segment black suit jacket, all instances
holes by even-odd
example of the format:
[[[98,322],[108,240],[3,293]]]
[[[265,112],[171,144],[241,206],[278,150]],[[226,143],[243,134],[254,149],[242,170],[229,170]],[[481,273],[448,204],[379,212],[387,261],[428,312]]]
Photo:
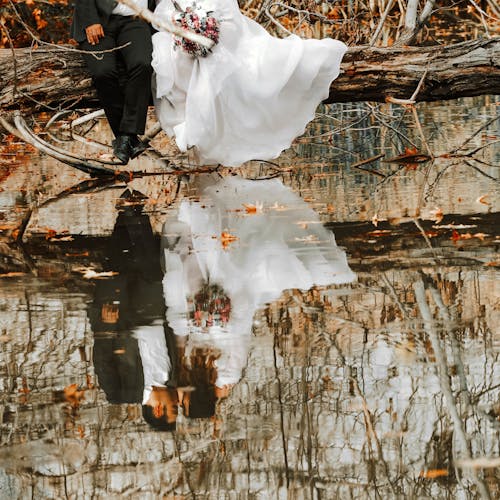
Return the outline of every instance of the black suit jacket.
[[[112,11],[117,4],[117,0],[76,0],[72,24],[70,34],[77,42],[83,42],[86,38],[85,29],[89,26],[95,24],[101,24],[104,28],[108,21]],[[154,11],[156,4],[156,0],[148,0],[148,9]]]

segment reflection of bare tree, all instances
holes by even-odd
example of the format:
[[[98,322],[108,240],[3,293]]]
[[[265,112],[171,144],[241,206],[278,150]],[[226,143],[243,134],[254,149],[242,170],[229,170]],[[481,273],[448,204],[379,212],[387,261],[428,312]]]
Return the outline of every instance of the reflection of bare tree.
[[[491,433],[495,426],[485,410],[478,405],[478,397],[497,390],[491,363],[497,363],[497,355],[490,351],[484,359],[484,379],[470,363],[481,352],[469,353],[463,349],[469,334],[452,326],[460,324],[468,325],[471,309],[483,310],[482,328],[492,320],[488,312],[485,318],[481,297],[485,294],[477,294],[477,306],[472,293],[475,273],[453,277],[447,269],[441,273],[439,288],[412,271],[384,273],[385,287],[381,288],[375,280],[360,278],[365,307],[351,307],[352,302],[346,292],[319,292],[319,301],[310,294],[291,292],[267,313],[267,321],[275,331],[279,352],[291,369],[304,363],[319,370],[306,374],[309,400],[294,401],[296,389],[283,368],[276,370],[281,377],[281,406],[298,415],[306,415],[311,427],[304,426],[296,439],[314,443],[314,456],[319,456],[333,445],[338,451],[335,477],[347,481],[350,473],[338,462],[353,456],[359,457],[363,472],[357,469],[356,484],[363,478],[372,483],[371,494],[393,499],[398,494],[431,495],[433,481],[450,492],[458,488],[470,496],[489,497],[495,475],[484,475],[470,467],[475,461],[471,458],[490,456],[494,449],[486,443],[496,442]],[[420,356],[432,361],[417,378],[408,368],[418,362]],[[422,315],[432,321],[432,336],[427,329],[421,332],[414,320]],[[434,298],[434,308],[422,300],[420,287]],[[288,463],[293,464],[301,459],[288,446]],[[320,460],[315,481],[324,485],[325,481]],[[285,430],[289,443],[294,441],[292,426]],[[365,448],[354,445],[361,435],[365,436]],[[352,418],[355,423],[348,431],[346,425]],[[299,331],[308,331],[307,337],[297,335]],[[370,306],[376,300],[376,315]],[[326,431],[339,426],[338,432]],[[329,420],[317,418],[327,414]],[[463,316],[454,318],[455,311]],[[485,334],[485,346],[490,342]],[[483,460],[487,464],[496,462]]]
[[[330,203],[329,194],[337,201],[329,207],[328,214],[335,214],[336,220],[373,220],[375,224],[381,221],[402,221],[417,217],[434,220],[436,207],[442,209],[442,213],[459,213],[464,206],[456,206],[455,199],[462,203],[469,197],[472,203],[468,211],[484,211],[485,207],[475,201],[489,191],[496,192],[498,175],[494,166],[498,161],[496,131],[498,116],[492,107],[474,123],[472,130],[464,128],[464,121],[453,116],[443,117],[438,107],[404,106],[388,103],[384,104],[336,104],[324,109],[318,120],[310,125],[306,134],[292,147],[299,157],[318,155],[333,162],[333,166],[315,171],[308,170],[309,177],[300,179],[301,172],[292,173],[292,183],[306,193],[313,191],[316,199],[325,191],[325,204]],[[453,195],[445,200],[441,194],[452,175],[454,180]],[[351,172],[356,182],[342,188],[344,172]],[[462,176],[474,177],[475,182],[463,187],[458,180]],[[354,192],[360,196],[352,204]],[[396,193],[405,196],[398,200]],[[393,209],[404,206],[404,211]],[[330,190],[329,185],[335,186],[335,190]]]
[[[360,274],[360,283],[343,287],[315,288],[306,292],[289,291],[256,316],[255,351],[251,356],[246,379],[236,386],[231,397],[217,409],[217,422],[180,422],[175,439],[148,432],[134,408],[103,404],[103,396],[87,394],[76,421],[62,423],[46,388],[85,379],[85,373],[92,375],[91,362],[81,360],[70,371],[54,361],[68,362],[78,351],[75,314],[85,315],[81,296],[75,296],[63,306],[52,293],[43,307],[45,295],[29,291],[30,319],[25,314],[12,323],[26,334],[13,352],[2,343],[3,374],[9,384],[21,381],[16,377],[25,375],[31,393],[25,395],[33,407],[18,406],[15,413],[4,412],[2,440],[9,448],[12,477],[22,477],[26,462],[43,473],[42,465],[29,457],[42,449],[54,464],[63,462],[67,474],[52,480],[54,491],[76,492],[85,485],[86,491],[105,492],[111,476],[124,478],[122,494],[151,492],[155,494],[204,495],[234,490],[267,496],[284,488],[298,498],[340,498],[351,497],[395,498],[399,495],[412,496],[456,497],[458,491],[471,498],[489,493],[494,498],[499,484],[494,468],[483,478],[468,459],[494,456],[499,431],[492,420],[494,406],[487,407],[498,399],[498,354],[492,350],[493,304],[486,299],[491,277],[485,268],[467,272],[454,267],[441,268],[439,281],[409,270],[385,270],[383,280],[378,271]],[[39,361],[26,353],[30,320],[34,352],[44,349],[52,337],[62,340]],[[19,394],[3,395],[2,403],[12,410]],[[83,438],[68,440],[81,425],[84,429]],[[422,320],[429,318],[433,331],[421,329]],[[52,444],[36,438],[49,435],[58,437]],[[51,370],[57,368],[60,378],[54,382]],[[45,480],[42,473],[32,480],[37,484]],[[0,451],[0,464],[4,464],[5,455]],[[77,460],[84,464],[75,472]]]
[[[438,369],[440,385],[446,404],[447,409],[453,422],[454,432],[461,448],[459,452],[463,454],[465,458],[469,460],[472,458],[470,441],[466,434],[462,419],[458,411],[457,402],[452,389],[450,379],[448,373],[448,363],[446,355],[443,349],[425,293],[426,287],[423,279],[414,283],[415,296],[424,324],[425,330],[429,336],[435,356]],[[476,469],[472,468],[470,471],[471,477],[477,488],[482,498],[491,498],[488,486],[478,474]],[[427,286],[432,290],[431,294],[439,308],[444,320],[449,323],[449,317],[440,297],[438,296],[437,291],[431,284]],[[461,377],[461,382],[465,385],[465,380]],[[466,386],[461,389],[467,391]],[[445,333],[451,333],[448,329]],[[458,454],[456,449],[454,455]],[[454,456],[455,460],[459,457]]]

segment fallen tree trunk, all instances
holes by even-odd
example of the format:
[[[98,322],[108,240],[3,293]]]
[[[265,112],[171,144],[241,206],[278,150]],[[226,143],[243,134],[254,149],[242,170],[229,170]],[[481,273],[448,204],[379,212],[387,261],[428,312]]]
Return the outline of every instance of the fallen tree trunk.
[[[415,47],[372,48],[354,47],[350,48],[342,64],[343,74],[333,82],[328,102],[371,101],[385,101],[391,98],[402,99],[410,99],[420,84],[420,88],[414,101],[434,101],[500,93],[500,36],[489,40],[477,40],[444,46]]]
[[[446,46],[381,48],[351,47],[342,62],[342,74],[332,85],[328,102],[373,101],[384,101],[392,99],[409,99],[421,83],[418,94],[414,97],[414,101],[431,101],[486,94],[500,93],[500,37],[487,40],[477,40]],[[73,49],[58,46],[33,49],[0,49],[0,66],[2,70],[2,80],[0,84],[0,106],[2,110],[20,109],[24,112],[40,111],[48,108],[91,107],[97,105],[90,77],[86,72],[79,53]]]

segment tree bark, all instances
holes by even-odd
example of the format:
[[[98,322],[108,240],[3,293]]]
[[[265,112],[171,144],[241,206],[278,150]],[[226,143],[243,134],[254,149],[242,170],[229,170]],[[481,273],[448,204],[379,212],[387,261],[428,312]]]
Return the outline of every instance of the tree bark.
[[[415,97],[415,101],[433,101],[488,94],[496,94],[500,92],[500,36],[489,40],[477,40],[444,46],[377,48],[351,47],[344,58],[342,65],[343,73],[332,85],[328,102],[371,101],[385,101],[392,98],[401,99],[410,99],[425,73],[423,85]]]
[[[351,47],[344,58],[341,75],[333,82],[327,102],[382,101],[394,99],[409,99],[424,76],[424,81],[414,101],[432,101],[487,94],[500,93],[500,37],[487,40],[475,40],[447,46],[381,48]],[[0,110],[20,109],[26,113],[52,109],[98,106],[90,77],[85,70],[79,53],[60,47],[0,50],[0,66],[2,70],[2,80],[0,84]]]

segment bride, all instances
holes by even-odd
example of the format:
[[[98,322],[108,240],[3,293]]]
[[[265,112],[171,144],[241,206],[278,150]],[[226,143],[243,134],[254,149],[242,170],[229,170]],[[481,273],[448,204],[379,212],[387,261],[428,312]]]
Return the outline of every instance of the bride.
[[[308,122],[313,119],[317,105],[328,96],[330,84],[339,74],[340,63],[347,48],[345,44],[335,39],[303,40],[295,35],[280,39],[272,36],[257,23],[241,14],[236,0],[198,0],[194,8],[191,0],[180,0],[175,6],[183,11],[190,7],[212,13],[219,24],[219,40],[206,57],[194,57],[176,44],[175,37],[164,31],[153,34],[153,67],[155,74],[153,94],[157,116],[162,127],[170,137],[174,137],[180,151],[186,151],[192,148],[200,164],[217,164],[236,166],[253,159],[273,159],[289,146],[294,138],[303,133]],[[170,20],[178,12],[171,0],[160,0],[154,16]]]

